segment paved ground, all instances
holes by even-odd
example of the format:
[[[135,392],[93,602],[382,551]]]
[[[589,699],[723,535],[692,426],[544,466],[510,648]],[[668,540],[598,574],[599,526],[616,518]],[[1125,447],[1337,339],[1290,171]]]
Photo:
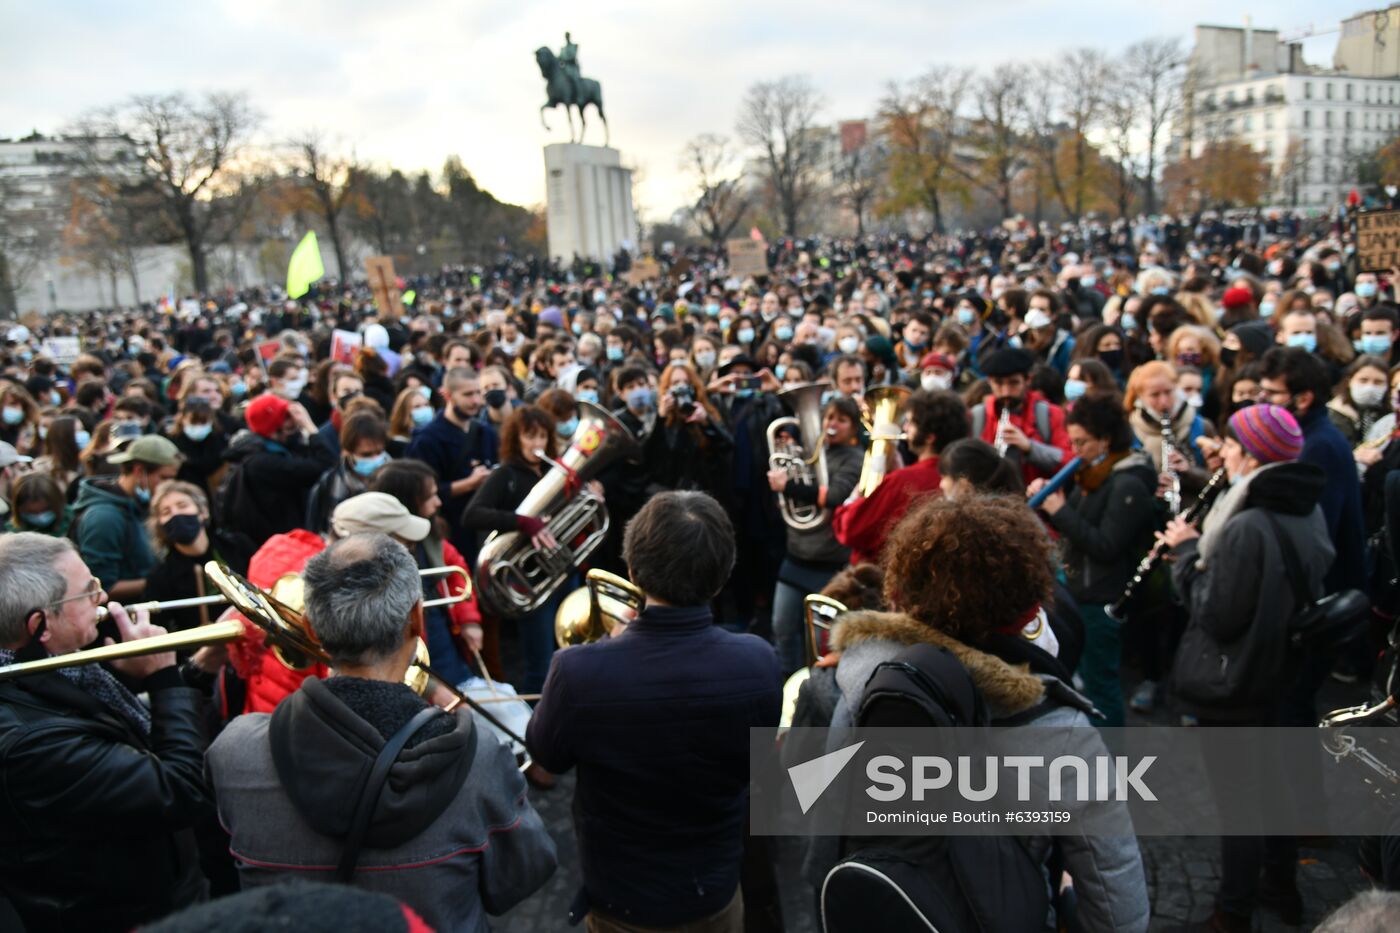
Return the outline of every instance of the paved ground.
[[[1151,931],[1166,931],[1210,914],[1219,873],[1218,840],[1202,838],[1145,838],[1141,843],[1153,913]],[[560,868],[542,890],[502,918],[495,919],[492,928],[509,933],[568,930],[567,911],[581,883],[570,810],[574,784],[572,773],[563,777],[556,788],[548,792],[531,791],[531,799],[554,838],[559,852]],[[1305,925],[1291,928],[1270,915],[1261,915],[1263,932],[1278,933],[1312,929],[1320,919],[1366,885],[1356,866],[1354,839],[1334,839],[1324,848],[1304,848],[1300,854],[1299,880],[1305,906]],[[776,850],[776,867],[786,931],[818,930],[811,888],[800,878],[800,855],[791,840],[780,840]],[[1321,710],[1357,703],[1363,689],[1354,685],[1346,687],[1329,680],[1318,702]],[[1165,723],[1165,714],[1159,713],[1147,718],[1130,715],[1130,721]]]

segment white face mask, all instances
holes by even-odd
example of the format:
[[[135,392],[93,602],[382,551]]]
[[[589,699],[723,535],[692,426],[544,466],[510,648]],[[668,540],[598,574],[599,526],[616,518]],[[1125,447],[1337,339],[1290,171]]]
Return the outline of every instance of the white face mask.
[[[1385,398],[1386,390],[1385,386],[1356,384],[1350,389],[1352,399],[1358,406],[1367,408],[1379,406]]]
[[[307,378],[303,377],[299,379],[284,381],[281,394],[286,398],[290,400],[296,400],[305,388],[307,383]]]
[[[859,340],[854,337],[847,336],[842,338],[838,342],[838,347],[843,354],[852,355],[856,353],[859,347]]]
[[[936,391],[949,389],[952,383],[952,378],[950,375],[935,373],[924,373],[921,377],[921,387],[927,391]]]

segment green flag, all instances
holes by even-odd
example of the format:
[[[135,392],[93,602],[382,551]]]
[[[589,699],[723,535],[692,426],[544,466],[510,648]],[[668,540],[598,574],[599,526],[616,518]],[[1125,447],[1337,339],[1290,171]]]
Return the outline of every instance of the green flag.
[[[296,299],[306,294],[313,282],[325,275],[315,231],[307,233],[293,252],[289,264],[287,276],[287,293],[289,298]]]
[[[404,292],[401,297],[403,303],[410,306],[414,304],[416,297],[416,292],[410,289]]]

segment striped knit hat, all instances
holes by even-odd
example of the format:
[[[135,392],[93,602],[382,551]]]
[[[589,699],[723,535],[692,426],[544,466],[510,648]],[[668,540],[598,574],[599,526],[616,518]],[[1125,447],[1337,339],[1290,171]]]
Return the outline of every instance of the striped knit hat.
[[[1302,452],[1304,441],[1303,435],[1293,415],[1285,408],[1269,404],[1259,403],[1242,409],[1230,417],[1229,425],[1234,435],[1246,452],[1264,464],[1296,460]]]

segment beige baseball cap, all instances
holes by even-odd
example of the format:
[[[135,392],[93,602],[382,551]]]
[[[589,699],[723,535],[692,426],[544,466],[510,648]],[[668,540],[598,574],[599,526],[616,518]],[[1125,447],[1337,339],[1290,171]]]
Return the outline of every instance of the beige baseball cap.
[[[384,492],[366,492],[344,500],[334,510],[331,517],[331,526],[337,536],[344,537],[367,532],[379,532],[396,536],[405,540],[416,542],[423,540],[431,531],[431,523],[426,519],[413,514],[396,498]]]
[[[117,464],[132,462],[161,466],[178,465],[183,458],[179,450],[173,442],[161,435],[143,435],[131,441],[122,451],[107,456],[108,463]]]

